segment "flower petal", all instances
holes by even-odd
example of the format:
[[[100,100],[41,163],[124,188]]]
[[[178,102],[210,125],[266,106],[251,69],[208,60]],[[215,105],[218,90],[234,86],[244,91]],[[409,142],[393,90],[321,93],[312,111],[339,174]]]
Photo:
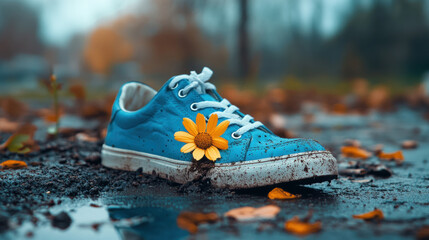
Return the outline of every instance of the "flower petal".
[[[197,147],[193,152],[193,155],[194,159],[198,161],[199,160],[203,157],[205,152],[204,150]]]
[[[226,150],[224,149],[228,149],[228,140],[225,139],[221,137],[213,137],[212,142],[213,145],[219,149]]]
[[[196,147],[195,143],[189,143],[185,144],[181,149],[181,152],[184,153],[188,153],[194,150]]]
[[[186,143],[193,143],[194,141],[195,136],[194,138],[194,136],[186,132],[182,131],[179,131],[174,134],[174,136],[175,140]]]
[[[216,127],[218,122],[218,118],[217,114],[212,114],[209,119],[207,125],[207,132],[209,133],[213,131]]]
[[[205,151],[205,153],[206,157],[210,160],[215,161],[216,159],[221,157],[220,154],[219,150],[216,147],[212,146],[208,148]]]
[[[200,113],[198,113],[196,118],[196,122],[198,130],[199,133],[207,131],[206,130],[206,121],[204,115]]]
[[[183,118],[183,124],[186,129],[191,135],[196,136],[198,133],[197,126],[191,119],[187,118]]]
[[[222,135],[226,130],[229,125],[230,122],[226,120],[222,122],[213,130],[213,131],[209,133],[212,137],[218,137]]]

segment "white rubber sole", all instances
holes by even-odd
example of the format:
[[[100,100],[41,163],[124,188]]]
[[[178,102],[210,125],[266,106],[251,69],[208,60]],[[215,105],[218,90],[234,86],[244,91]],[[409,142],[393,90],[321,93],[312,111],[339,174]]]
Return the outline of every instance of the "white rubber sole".
[[[336,160],[329,151],[316,151],[293,154],[279,157],[248,161],[231,163],[215,163],[213,168],[204,173],[206,178],[210,178],[212,186],[221,188],[242,189],[260,187],[285,183],[302,181],[304,183],[318,182],[335,178],[338,175],[337,164]],[[142,167],[142,172],[148,174],[154,174],[165,179],[182,184],[200,178],[203,173],[191,169],[192,163],[168,158],[156,155],[102,145],[102,165],[109,168],[134,171]]]

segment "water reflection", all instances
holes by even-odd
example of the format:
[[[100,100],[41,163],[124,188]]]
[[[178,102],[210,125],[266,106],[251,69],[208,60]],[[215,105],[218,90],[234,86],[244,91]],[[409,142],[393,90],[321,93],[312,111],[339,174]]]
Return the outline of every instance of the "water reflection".
[[[125,240],[138,239],[176,239],[184,237],[188,235],[187,232],[177,227],[176,220],[178,213],[176,210],[154,207],[150,207],[128,208],[130,209],[116,208],[108,208],[109,216],[113,223],[121,238]]]
[[[170,195],[156,198],[144,196],[140,198],[133,196],[126,198],[122,195],[115,204],[117,206],[132,206],[127,208],[121,207],[112,207],[108,208],[109,216],[111,221],[122,239],[182,239],[190,236],[188,232],[179,228],[176,221],[177,217],[181,211],[206,212],[215,212],[222,216],[224,212],[234,208],[246,206],[258,207],[270,204],[276,204],[280,206],[282,210],[276,219],[284,219],[288,217],[292,214],[297,215],[306,215],[308,210],[307,206],[311,204],[315,212],[319,212],[322,208],[326,208],[326,205],[335,206],[337,201],[336,194],[329,190],[326,184],[320,184],[315,187],[290,186],[286,189],[291,192],[302,195],[299,200],[283,201],[277,201],[269,200],[266,196],[267,192],[260,189],[257,191],[240,191],[227,196],[220,194],[209,194],[203,197],[199,194],[180,194],[176,192],[170,192]],[[261,222],[259,221],[244,224],[231,222],[224,218],[223,220],[215,224],[202,228],[195,237],[209,236],[219,236],[231,231],[232,227],[237,235],[244,234],[252,225],[256,230]],[[141,191],[141,195],[153,195],[149,192]],[[277,221],[273,219],[273,224],[276,225]]]

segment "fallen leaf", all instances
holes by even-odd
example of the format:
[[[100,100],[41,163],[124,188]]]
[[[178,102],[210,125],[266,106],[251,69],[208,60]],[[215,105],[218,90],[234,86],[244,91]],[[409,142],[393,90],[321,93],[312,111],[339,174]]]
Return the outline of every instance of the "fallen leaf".
[[[357,147],[351,146],[343,146],[341,149],[341,151],[344,157],[358,158],[365,159],[369,158],[371,155],[371,153],[363,149]]]
[[[360,179],[358,180],[351,180],[351,182],[358,183],[366,183],[373,182],[373,179]]]
[[[58,115],[55,114],[55,113],[51,113],[46,115],[42,118],[48,123],[54,123],[58,122],[61,116],[60,114]]]
[[[378,144],[374,146],[373,145],[372,149],[371,149],[374,154],[377,155],[383,150],[384,146],[383,144]]]
[[[80,110],[80,115],[85,118],[94,118],[102,116],[107,116],[106,110],[104,107],[104,105],[97,102],[87,102],[87,103],[79,108]]]
[[[429,239],[429,225],[426,225],[422,227],[417,231],[416,238],[418,240],[425,240]]]
[[[275,188],[268,193],[268,198],[271,199],[280,199],[284,200],[285,199],[292,199],[297,198],[299,197],[295,195],[285,191],[283,189],[279,188]]]
[[[362,168],[356,169],[344,168],[346,169],[340,169],[339,172],[340,175],[351,176],[363,176],[367,174],[367,172],[366,170]]]
[[[233,209],[229,211],[224,214],[226,217],[232,218],[239,221],[244,221],[260,219],[268,219],[273,218],[280,212],[280,208],[278,206],[272,205],[269,205],[258,208],[250,207],[247,207],[249,206]]]
[[[344,141],[344,145],[346,146],[350,146],[357,147],[357,148],[361,147],[361,142],[359,140],[353,139],[347,139],[345,140]]]
[[[418,142],[413,140],[406,140],[402,142],[401,147],[404,149],[414,149],[418,147]]]
[[[0,99],[0,107],[3,111],[7,117],[15,118],[19,118],[23,116],[27,113],[28,113],[28,107],[26,104],[11,97],[6,97],[8,98],[4,98]]]
[[[77,134],[76,135],[76,139],[79,141],[93,142],[97,142],[98,140],[98,138],[89,136],[88,134],[84,133],[79,133]]]
[[[27,168],[27,164],[23,161],[17,160],[7,160],[1,163],[0,164],[2,170],[9,169],[16,169]]]
[[[353,215],[353,218],[366,220],[370,220],[374,219],[376,220],[380,220],[384,219],[384,217],[383,212],[379,209],[375,208],[373,211],[357,215]]]
[[[401,150],[398,151],[390,153],[387,153],[381,152],[377,155],[379,159],[391,161],[391,160],[398,161],[404,161],[404,157]]]
[[[376,164],[378,165],[370,164],[372,165],[367,165],[366,168],[368,170],[368,174],[369,174],[381,177],[389,177],[393,175],[393,174],[392,170],[391,170],[384,165],[382,164]]]
[[[336,114],[342,115],[347,113],[348,109],[346,105],[342,103],[337,103],[333,105],[332,110],[333,113]]]
[[[69,87],[69,92],[78,100],[85,100],[86,96],[86,92],[85,87],[81,84],[74,84]]]
[[[5,132],[10,133],[15,132],[18,128],[19,127],[19,123],[10,121],[8,119],[4,118],[0,118],[0,132]]]
[[[217,214],[212,212],[213,213],[203,213],[189,212],[185,211],[180,213],[177,219],[177,225],[181,228],[188,231],[193,234],[197,232],[198,230],[198,225],[204,223],[213,223],[219,220],[219,218]]]
[[[34,125],[30,124],[25,124],[18,129],[17,132],[10,136],[4,143],[0,145],[0,150],[3,150],[7,148],[10,152],[14,152],[18,153],[23,154],[36,150],[39,148],[33,138],[34,137],[34,133],[37,129]]]
[[[64,115],[64,110],[60,106],[58,115],[51,109],[45,109],[47,108],[39,109],[37,112],[37,113],[40,117],[44,119],[45,122],[50,123],[54,123],[58,122],[60,118]]]
[[[291,219],[287,221],[286,221],[284,226],[286,231],[298,235],[306,235],[314,233],[321,231],[322,227],[321,221],[317,221],[313,223],[302,221],[296,216]]]
[[[30,152],[31,150],[30,148],[25,146],[24,143],[28,141],[30,138],[30,136],[26,134],[16,134],[11,137],[9,142],[7,145],[7,149],[11,152],[19,153],[24,154]]]
[[[103,138],[104,139],[107,135],[107,128],[105,128],[101,130],[100,134],[101,138]]]

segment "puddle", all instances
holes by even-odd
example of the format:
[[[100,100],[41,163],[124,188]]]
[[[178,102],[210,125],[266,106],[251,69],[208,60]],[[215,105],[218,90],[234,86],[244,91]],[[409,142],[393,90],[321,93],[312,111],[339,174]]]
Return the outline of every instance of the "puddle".
[[[52,226],[51,221],[41,214],[37,214],[40,220],[35,227],[31,222],[24,223],[19,229],[19,231],[11,231],[6,234],[1,236],[4,239],[15,239],[27,237],[31,234],[31,239],[52,239],[69,240],[76,239],[77,235],[81,239],[122,239],[112,223],[110,223],[108,210],[106,208],[102,207],[97,208],[88,206],[80,206],[69,208],[75,204],[71,204],[60,207],[55,207],[50,209],[50,212],[54,215],[64,211],[71,217],[72,221],[71,225],[66,229],[63,230]],[[96,231],[92,226],[95,224],[101,224]]]

